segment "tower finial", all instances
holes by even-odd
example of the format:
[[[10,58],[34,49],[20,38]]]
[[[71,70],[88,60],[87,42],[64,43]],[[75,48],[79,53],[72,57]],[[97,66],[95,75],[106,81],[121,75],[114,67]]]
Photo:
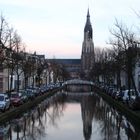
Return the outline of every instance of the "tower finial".
[[[89,7],[88,6],[87,17],[90,17],[89,11]]]

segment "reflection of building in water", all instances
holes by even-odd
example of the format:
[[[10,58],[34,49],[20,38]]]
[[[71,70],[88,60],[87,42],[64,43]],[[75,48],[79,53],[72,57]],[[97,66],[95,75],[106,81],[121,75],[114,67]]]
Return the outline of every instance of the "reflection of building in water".
[[[94,96],[84,96],[82,100],[81,101],[81,109],[83,124],[83,132],[85,139],[86,140],[90,140],[91,135],[92,131],[92,123],[94,111],[96,101],[95,103],[95,101]]]
[[[63,83],[63,88],[64,86],[65,91],[76,92],[89,92],[93,90],[93,82],[89,81],[82,80],[78,79],[74,79],[70,80],[67,80],[67,81]]]
[[[66,89],[66,91],[77,92],[88,92],[92,91],[92,89],[91,85],[82,85],[78,84],[80,85],[68,85]]]

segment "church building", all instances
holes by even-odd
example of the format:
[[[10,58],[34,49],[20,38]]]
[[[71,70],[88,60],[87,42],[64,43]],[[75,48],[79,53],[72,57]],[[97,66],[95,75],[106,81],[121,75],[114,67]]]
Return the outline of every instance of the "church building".
[[[94,48],[93,37],[92,26],[90,21],[90,17],[89,10],[88,8],[87,17],[87,18],[84,30],[84,40],[82,46],[81,62],[81,70],[83,74],[84,77],[87,78],[88,78],[90,72],[93,67],[94,61]]]
[[[89,76],[89,74],[92,68],[93,68],[94,60],[94,46],[92,38],[93,38],[91,22],[90,21],[90,17],[89,10],[88,8],[87,17],[87,18],[84,30],[84,39],[82,47],[82,50],[81,59],[55,59],[55,62],[59,64],[62,64],[65,68],[69,74],[70,75],[69,79],[80,78],[84,79],[83,78],[87,79]],[[52,61],[50,58],[48,61]]]

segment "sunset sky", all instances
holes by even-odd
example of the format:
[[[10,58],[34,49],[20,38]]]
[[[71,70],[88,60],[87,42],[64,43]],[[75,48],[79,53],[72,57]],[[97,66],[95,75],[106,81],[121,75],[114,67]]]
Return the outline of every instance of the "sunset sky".
[[[8,23],[16,29],[18,33],[22,38],[23,42],[27,45],[26,50],[30,52],[34,52],[35,51],[39,54],[45,54],[47,58],[81,58],[81,53],[83,38],[83,32],[86,20],[88,6],[90,11],[90,16],[93,29],[93,39],[95,46],[107,47],[106,41],[107,42],[110,36],[109,29],[112,28],[116,17],[120,21],[126,23],[129,27],[137,29],[140,28],[140,20],[134,12],[140,13],[140,0],[0,0],[0,10],[2,14],[6,19]]]

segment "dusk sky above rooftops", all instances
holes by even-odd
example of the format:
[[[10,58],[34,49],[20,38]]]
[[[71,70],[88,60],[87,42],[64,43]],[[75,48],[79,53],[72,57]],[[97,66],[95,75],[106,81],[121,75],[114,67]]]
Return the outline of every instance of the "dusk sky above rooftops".
[[[2,14],[6,19],[8,23],[16,29],[18,33],[21,37],[23,41],[26,45],[26,51],[31,52],[35,51],[39,54],[45,54],[46,58],[80,58],[81,56],[82,45],[84,34],[83,32],[86,21],[86,17],[88,8],[89,6],[90,18],[93,30],[93,41],[95,46],[105,47],[107,46],[106,42],[109,40],[110,34],[109,29],[113,28],[113,24],[115,23],[115,18],[132,28],[140,28],[140,19],[134,12],[140,13],[140,1],[138,0],[77,0],[0,0],[0,10]]]

